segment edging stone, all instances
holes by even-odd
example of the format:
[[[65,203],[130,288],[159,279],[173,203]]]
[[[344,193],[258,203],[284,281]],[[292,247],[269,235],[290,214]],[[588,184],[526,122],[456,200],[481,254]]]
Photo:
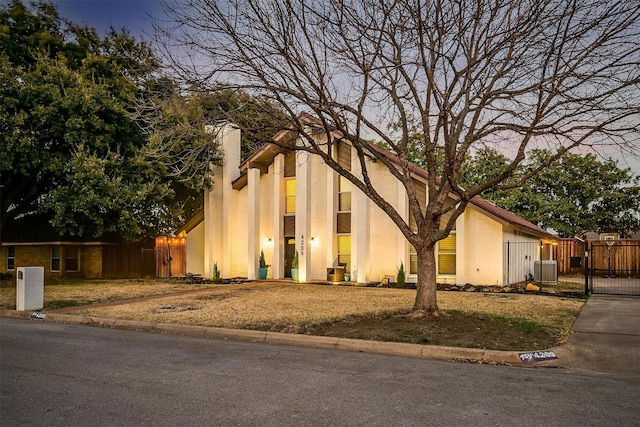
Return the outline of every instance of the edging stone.
[[[443,360],[455,360],[480,363],[491,363],[517,365],[524,365],[520,359],[517,352],[416,344],[393,342],[374,341],[346,338],[307,335],[225,328],[149,322],[133,320],[121,320],[86,316],[51,313],[44,313],[45,317],[41,320],[59,323],[84,325],[98,327],[163,333],[229,340],[247,341],[261,343],[298,346],[349,351],[423,358]],[[0,316],[27,319],[31,317],[32,312],[2,309]]]

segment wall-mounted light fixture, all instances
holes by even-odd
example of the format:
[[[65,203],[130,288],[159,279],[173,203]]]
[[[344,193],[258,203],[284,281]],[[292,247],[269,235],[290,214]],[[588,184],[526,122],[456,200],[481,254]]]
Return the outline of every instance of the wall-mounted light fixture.
[[[272,249],[273,247],[273,242],[272,238],[268,238],[266,244],[267,248]]]
[[[316,248],[318,245],[318,239],[316,237],[312,237],[311,240],[311,246],[312,248]]]

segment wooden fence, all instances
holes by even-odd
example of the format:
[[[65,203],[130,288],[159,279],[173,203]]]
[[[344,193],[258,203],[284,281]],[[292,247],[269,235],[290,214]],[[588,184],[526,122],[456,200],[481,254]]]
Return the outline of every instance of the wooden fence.
[[[574,239],[561,239],[557,245],[553,245],[554,254],[552,258],[558,261],[558,274],[570,274],[583,273],[585,266],[585,259],[586,243],[582,241]]]
[[[186,238],[182,237],[173,237],[161,236],[156,238],[155,243],[156,277],[172,277],[181,276],[186,273]]]
[[[558,274],[571,274],[582,273],[585,268],[585,253],[588,247],[590,251],[589,267],[595,269],[608,269],[609,257],[609,253],[605,242],[601,241],[590,241],[586,243],[582,241],[574,239],[562,239],[557,245],[553,245],[553,259],[558,260]],[[619,240],[611,247],[611,268],[621,271],[640,271],[640,240]]]
[[[640,276],[640,241],[620,240],[612,244],[610,248],[603,242],[591,242],[590,247],[590,269],[602,272],[605,274],[612,272],[632,277]]]
[[[149,249],[153,250],[153,240],[124,244],[106,245],[102,247],[102,278],[109,279],[142,278],[154,275],[155,265],[149,265],[149,261],[143,256],[143,252]]]

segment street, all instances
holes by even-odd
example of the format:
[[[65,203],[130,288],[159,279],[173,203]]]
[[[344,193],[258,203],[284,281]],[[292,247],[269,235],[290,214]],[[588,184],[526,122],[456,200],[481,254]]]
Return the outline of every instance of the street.
[[[391,356],[251,343],[48,323],[36,320],[0,318],[0,422],[2,426],[29,425],[63,426],[264,425],[347,425],[351,426],[472,425],[640,425],[640,382],[599,376],[570,374],[559,369],[520,368],[437,361]]]

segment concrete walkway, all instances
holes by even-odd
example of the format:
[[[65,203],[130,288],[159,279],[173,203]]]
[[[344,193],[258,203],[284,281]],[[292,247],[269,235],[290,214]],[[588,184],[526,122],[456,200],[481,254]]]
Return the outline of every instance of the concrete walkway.
[[[600,374],[612,377],[627,379],[640,380],[640,297],[603,295],[592,295],[583,308],[572,329],[571,335],[567,344],[557,349],[558,359],[554,365],[569,369],[574,372],[581,372],[593,374]]]
[[[495,364],[524,365],[534,367],[554,367],[576,372],[640,381],[640,297],[610,296],[596,295],[590,297],[573,326],[571,335],[567,344],[551,349],[557,355],[556,359],[530,363],[522,362],[519,352],[385,342],[291,334],[284,333],[158,323],[128,320],[120,320],[46,312],[35,316],[30,312],[22,312],[11,310],[0,310],[0,316],[30,318],[47,321],[162,333],[166,333],[222,339],[228,339],[275,344],[301,346],[445,360],[453,360]]]

